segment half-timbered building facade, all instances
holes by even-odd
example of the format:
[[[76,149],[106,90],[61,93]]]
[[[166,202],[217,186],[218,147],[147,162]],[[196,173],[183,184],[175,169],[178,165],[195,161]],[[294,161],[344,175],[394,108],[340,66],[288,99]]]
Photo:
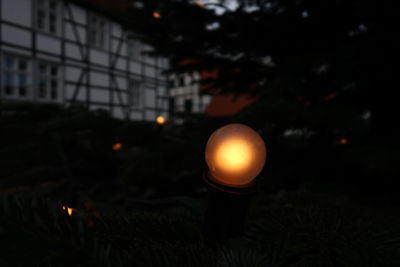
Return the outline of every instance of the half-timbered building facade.
[[[138,40],[134,34],[122,26],[118,19],[108,15],[106,10],[94,1],[44,0],[0,0],[0,101],[25,101],[41,103],[57,103],[65,105],[77,104],[84,105],[92,110],[101,109],[109,111],[113,117],[124,119],[143,120],[154,120],[157,115],[168,116],[168,105],[167,80],[163,73],[168,67],[168,61],[164,58],[148,56],[143,52],[151,48]]]

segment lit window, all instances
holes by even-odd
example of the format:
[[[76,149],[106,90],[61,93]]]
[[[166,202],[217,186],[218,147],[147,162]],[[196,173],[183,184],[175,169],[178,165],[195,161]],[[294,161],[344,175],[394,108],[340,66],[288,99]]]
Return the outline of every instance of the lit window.
[[[6,54],[3,58],[2,67],[2,74],[3,80],[1,85],[4,97],[7,98],[17,98],[26,99],[32,97],[32,85],[31,64],[30,60],[22,57],[11,55]]]
[[[132,107],[136,108],[140,108],[142,104],[142,87],[141,83],[135,80],[130,80],[129,83],[129,105]]]
[[[37,99],[44,101],[59,101],[61,94],[61,88],[60,67],[54,64],[46,62],[38,62],[38,74]]]
[[[141,46],[139,40],[132,38],[128,38],[127,45],[127,52],[128,56],[130,59],[139,60],[141,59]]]
[[[36,21],[36,25],[38,29],[49,33],[56,34],[60,34],[61,28],[61,1],[55,0],[37,0]]]
[[[105,49],[107,48],[107,41],[108,31],[107,23],[106,19],[97,15],[93,14],[90,15],[89,28],[89,41],[91,46],[96,48]]]

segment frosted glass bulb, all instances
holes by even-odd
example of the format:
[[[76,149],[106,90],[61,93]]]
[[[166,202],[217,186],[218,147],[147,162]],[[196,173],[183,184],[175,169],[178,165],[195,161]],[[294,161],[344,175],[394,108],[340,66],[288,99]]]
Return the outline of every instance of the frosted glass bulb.
[[[236,186],[240,187],[250,184],[261,171],[264,166],[266,158],[266,152],[265,143],[258,133],[249,127],[242,124],[230,124],[216,130],[209,138],[206,147],[205,156],[207,164],[209,168],[210,178],[221,184]]]

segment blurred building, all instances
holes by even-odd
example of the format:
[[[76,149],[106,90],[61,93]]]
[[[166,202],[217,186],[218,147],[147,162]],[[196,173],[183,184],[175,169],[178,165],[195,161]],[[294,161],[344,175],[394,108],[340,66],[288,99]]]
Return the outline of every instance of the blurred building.
[[[185,116],[196,114],[203,114],[210,117],[232,117],[246,107],[257,101],[257,98],[243,93],[239,94],[229,93],[220,94],[218,89],[209,89],[207,84],[203,82],[211,78],[218,79],[218,70],[210,70],[212,71],[207,71],[188,73],[170,74],[169,105],[170,118],[176,123],[183,123]],[[185,60],[180,63],[183,65],[191,62],[191,60]]]
[[[244,108],[253,103],[257,100],[256,98],[244,93],[234,94],[236,93],[228,93],[220,94],[219,90],[215,88],[211,88],[206,83],[201,86],[201,90],[206,91],[213,92],[213,95],[204,113],[212,117],[230,117],[235,115],[241,111]],[[200,80],[215,79],[219,79],[219,73],[217,69],[202,72]]]
[[[68,106],[74,104],[84,105],[92,110],[101,109],[108,110],[113,117],[138,120],[154,120],[157,115],[168,116],[167,78],[161,73],[168,68],[168,60],[158,57],[152,57],[142,54],[149,46],[139,41],[135,34],[124,28],[119,15],[121,10],[126,9],[128,2],[120,0],[107,1],[103,0],[0,0],[0,101],[23,101],[41,103],[57,103]]]
[[[183,122],[181,114],[184,116],[188,114],[203,114],[207,108],[213,97],[210,95],[201,94],[200,75],[197,71],[192,73],[171,74],[170,79],[170,85],[169,94],[170,98],[169,111],[173,115],[173,119],[175,123],[181,123]]]

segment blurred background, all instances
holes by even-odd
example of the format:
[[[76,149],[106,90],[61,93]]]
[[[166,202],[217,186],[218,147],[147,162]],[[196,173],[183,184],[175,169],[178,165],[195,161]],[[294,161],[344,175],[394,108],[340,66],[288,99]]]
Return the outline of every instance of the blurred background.
[[[295,0],[205,0],[201,1],[177,0],[0,0],[0,264],[5,266],[59,264],[83,265],[164,266],[400,266],[400,209],[397,182],[400,173],[399,114],[396,90],[397,11],[393,3],[364,0],[332,1]],[[263,137],[267,148],[267,164],[257,180],[258,194],[252,199],[244,234],[221,243],[210,243],[202,237],[202,225],[207,189],[201,177],[207,169],[204,158],[204,150],[209,136],[218,128],[229,123],[243,123],[253,128]]]

